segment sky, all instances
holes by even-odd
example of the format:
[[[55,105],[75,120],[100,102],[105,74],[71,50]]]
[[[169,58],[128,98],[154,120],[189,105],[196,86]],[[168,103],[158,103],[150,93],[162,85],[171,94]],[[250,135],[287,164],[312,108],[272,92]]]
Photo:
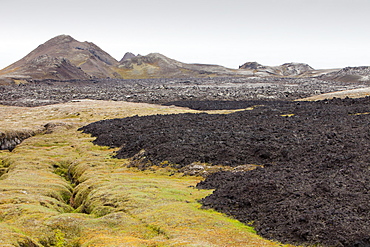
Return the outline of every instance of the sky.
[[[316,69],[339,68],[350,66],[370,66],[370,34],[369,30],[370,18],[370,0],[215,0],[106,0],[102,1],[94,0],[1,0],[0,17],[1,28],[0,39],[0,69],[5,67],[25,56],[39,45],[58,35],[67,34],[80,41],[88,41],[94,43],[119,61],[126,52],[144,55],[154,52],[158,52],[173,59],[187,63],[195,63],[216,64],[235,69],[246,62],[257,62],[265,65],[274,66],[289,62],[307,63]]]

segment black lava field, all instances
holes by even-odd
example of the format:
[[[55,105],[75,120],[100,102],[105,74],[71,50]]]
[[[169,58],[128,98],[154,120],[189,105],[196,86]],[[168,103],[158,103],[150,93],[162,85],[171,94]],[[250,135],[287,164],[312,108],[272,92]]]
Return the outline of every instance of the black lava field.
[[[212,208],[225,213],[247,224],[252,224],[261,236],[286,243],[331,246],[343,246],[364,247],[370,246],[370,151],[370,97],[361,99],[336,99],[317,102],[288,102],[284,101],[222,103],[218,102],[191,102],[191,108],[203,109],[231,108],[234,103],[243,109],[254,106],[254,110],[246,110],[228,114],[192,114],[160,115],[99,121],[83,127],[83,131],[97,137],[95,144],[121,148],[117,153],[117,158],[129,158],[143,150],[147,162],[156,165],[171,163],[180,168],[197,161],[217,165],[235,166],[246,164],[254,164],[264,166],[251,171],[237,172],[220,172],[212,174],[196,186],[201,189],[215,189],[214,193],[200,201],[205,208]]]

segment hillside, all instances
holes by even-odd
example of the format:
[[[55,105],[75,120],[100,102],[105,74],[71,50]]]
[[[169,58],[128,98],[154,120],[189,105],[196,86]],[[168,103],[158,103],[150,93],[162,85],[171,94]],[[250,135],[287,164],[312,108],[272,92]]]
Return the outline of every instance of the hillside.
[[[117,72],[125,78],[179,78],[202,77],[229,76],[242,76],[248,74],[244,72],[226,68],[222,66],[217,65],[195,64],[189,64],[180,62],[158,53],[152,53],[145,56],[136,56],[122,61],[118,67]]]
[[[278,76],[301,76],[308,72],[315,71],[312,67],[307,64],[301,63],[286,63],[282,65],[278,66],[265,66],[256,62],[248,62],[238,67],[241,70],[252,70],[254,75],[267,76],[271,75]]]
[[[0,71],[0,75],[5,75],[12,78],[22,77],[36,79],[53,79],[57,77],[53,71],[54,63],[44,63],[42,69],[44,73],[42,75],[36,70],[40,67],[38,61],[45,55],[53,59],[63,59],[69,63],[79,68],[90,77],[104,78],[109,77],[113,78],[117,76],[112,69],[112,66],[116,66],[118,63],[115,59],[96,45],[90,42],[80,42],[67,35],[61,35],[51,39],[43,44],[42,44],[20,60]],[[77,73],[71,79],[86,79],[86,75],[84,75]]]
[[[91,79],[91,77],[87,74],[80,68],[74,65],[67,59],[60,57],[51,57],[48,55],[42,55],[26,62],[21,66],[14,72],[7,75],[15,77],[13,78],[33,80],[34,79],[47,79],[60,80],[83,79]],[[24,77],[21,76],[24,75]]]

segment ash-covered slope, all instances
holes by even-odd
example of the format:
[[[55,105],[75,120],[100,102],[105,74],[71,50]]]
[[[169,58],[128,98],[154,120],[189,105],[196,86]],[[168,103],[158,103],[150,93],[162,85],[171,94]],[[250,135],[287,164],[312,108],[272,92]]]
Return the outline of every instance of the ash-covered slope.
[[[52,60],[66,61],[71,65],[82,69],[84,73],[75,73],[73,77],[67,79],[86,79],[86,74],[90,77],[104,78],[109,77],[119,77],[111,67],[118,65],[117,61],[107,53],[93,43],[87,42],[80,42],[67,35],[61,35],[51,39],[38,47],[23,58],[4,69],[0,71],[0,75],[13,78],[52,79],[56,78],[53,67],[55,67],[55,63],[44,63],[42,67],[38,61],[43,60],[48,57]],[[46,73],[41,73],[36,69],[40,69]],[[49,70],[53,73],[48,73]],[[31,68],[37,68],[34,70]]]
[[[58,57],[51,57],[47,55],[42,55],[32,60],[28,61],[23,65],[14,73],[9,73],[8,76],[14,75],[14,78],[21,79],[47,79],[60,80],[83,79],[91,79],[91,77],[87,74],[80,68],[74,65],[68,60],[64,58]]]
[[[358,67],[347,67],[342,69],[338,71],[333,72],[320,76],[320,79],[344,82],[351,82],[355,83],[362,82],[370,82],[370,67],[368,66],[362,66]]]

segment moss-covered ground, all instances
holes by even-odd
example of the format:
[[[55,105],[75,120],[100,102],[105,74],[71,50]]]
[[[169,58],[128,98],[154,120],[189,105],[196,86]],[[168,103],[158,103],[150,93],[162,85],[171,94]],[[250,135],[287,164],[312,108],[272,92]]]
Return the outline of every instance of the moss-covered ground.
[[[112,159],[115,150],[93,145],[91,137],[76,130],[84,124],[103,119],[138,115],[189,112],[189,110],[179,108],[119,102],[84,101],[57,105],[32,108],[6,107],[0,106],[1,124],[1,131],[17,131],[24,128],[31,129],[38,129],[48,123],[53,122],[45,131],[25,140],[11,152],[0,150],[0,246],[173,246],[282,246],[257,236],[251,228],[212,210],[202,209],[198,201],[213,191],[194,189],[201,178],[186,176],[166,170],[141,171],[126,167],[127,160]]]

